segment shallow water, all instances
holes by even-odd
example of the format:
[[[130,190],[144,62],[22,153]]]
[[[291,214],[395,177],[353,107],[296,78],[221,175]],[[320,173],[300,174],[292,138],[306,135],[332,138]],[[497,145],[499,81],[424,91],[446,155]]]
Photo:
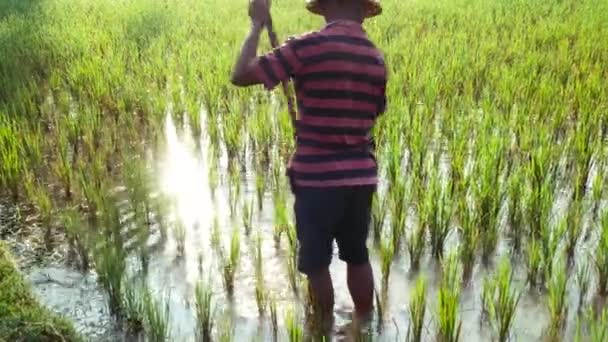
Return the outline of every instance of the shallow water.
[[[255,297],[255,285],[253,247],[256,230],[261,233],[266,286],[277,301],[279,325],[286,309],[301,308],[301,300],[295,296],[289,284],[287,273],[285,243],[276,249],[272,236],[273,211],[271,198],[267,194],[262,212],[255,211],[252,235],[241,237],[241,259],[235,282],[235,293],[233,301],[226,296],[217,257],[211,246],[211,229],[215,214],[219,219],[223,245],[227,247],[233,227],[241,227],[240,215],[233,222],[228,208],[228,187],[221,183],[213,198],[210,191],[208,175],[209,160],[204,140],[202,149],[197,150],[189,134],[180,134],[169,117],[166,127],[166,154],[162,160],[153,160],[159,167],[159,190],[173,197],[176,204],[171,214],[181,219],[186,228],[185,256],[178,258],[171,232],[167,244],[156,244],[157,234],[152,236],[151,244],[159,247],[152,253],[147,281],[157,299],[167,297],[170,303],[172,341],[193,341],[195,332],[194,287],[201,277],[199,259],[202,255],[204,279],[210,278],[218,308],[216,320],[233,321],[235,341],[248,341],[257,336],[262,340],[269,340],[269,321],[259,318]],[[97,284],[94,272],[83,274],[54,262],[51,266],[29,268],[25,270],[35,292],[46,305],[74,320],[77,330],[94,341],[130,340],[118,333],[108,313],[104,296]],[[375,340],[382,341],[404,341],[407,333],[410,294],[415,284],[416,276],[410,273],[408,257],[403,249],[395,259],[389,281],[385,321]],[[525,266],[516,264],[516,287],[523,291],[514,324],[513,341],[537,341],[541,339],[548,317],[544,295],[527,289],[524,284]],[[483,266],[477,265],[470,283],[463,289],[461,299],[462,341],[489,341],[493,330],[486,324],[480,324],[482,281],[486,274]],[[434,340],[437,284],[440,276],[436,262],[428,257],[421,266],[421,272],[428,280],[426,341]],[[337,316],[336,325],[343,326],[349,322],[348,312],[351,306],[345,279],[346,266],[336,258],[331,267],[336,295]],[[569,281],[569,322],[566,336],[572,336],[578,292],[575,282]],[[242,197],[248,199],[255,197],[254,175],[248,173],[243,181]],[[377,284],[381,283],[380,258],[372,247],[371,256]],[[556,211],[566,204],[566,194],[561,194],[556,201]],[[141,277],[137,272],[137,261],[134,257],[129,263],[135,277]],[[503,239],[498,250],[498,254],[508,253],[508,246]],[[221,158],[220,168],[224,170],[227,162],[225,156]],[[584,246],[577,252],[582,256],[586,252]],[[279,340],[285,340],[287,336],[281,335]]]

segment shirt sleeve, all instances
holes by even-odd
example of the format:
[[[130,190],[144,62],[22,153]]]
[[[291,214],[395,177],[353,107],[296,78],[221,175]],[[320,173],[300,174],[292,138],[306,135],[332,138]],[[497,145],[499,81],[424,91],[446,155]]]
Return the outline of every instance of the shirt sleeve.
[[[271,90],[277,86],[280,83],[294,77],[298,73],[302,66],[302,63],[297,55],[294,47],[299,39],[295,38],[292,38],[287,40],[284,44],[268,53],[259,57],[258,58],[255,67],[255,71],[259,79],[261,79],[266,89]]]

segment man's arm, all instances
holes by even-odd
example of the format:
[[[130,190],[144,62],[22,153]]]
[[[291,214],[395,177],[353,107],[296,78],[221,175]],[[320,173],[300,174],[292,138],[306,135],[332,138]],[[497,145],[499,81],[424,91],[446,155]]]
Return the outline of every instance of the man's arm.
[[[231,76],[231,81],[234,85],[243,87],[263,83],[256,72],[257,62],[258,64],[257,55],[257,50],[261,33],[263,29],[263,24],[259,22],[253,22],[252,25],[251,30],[243,45],[235,66]]]

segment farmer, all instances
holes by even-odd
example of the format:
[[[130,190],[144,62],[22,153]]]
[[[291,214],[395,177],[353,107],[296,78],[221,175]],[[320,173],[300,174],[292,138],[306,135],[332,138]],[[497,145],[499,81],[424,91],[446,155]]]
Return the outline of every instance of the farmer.
[[[347,283],[355,308],[355,319],[368,319],[373,309],[373,276],[366,245],[369,227],[372,198],[377,182],[377,166],[371,147],[370,131],[376,119],[385,109],[386,72],[382,56],[369,39],[362,25],[364,19],[381,14],[380,2],[373,0],[307,0],[307,10],[325,17],[326,25],[318,31],[287,40],[283,45],[268,54],[258,57],[256,53],[261,32],[270,18],[269,3],[265,0],[250,0],[249,13],[252,21],[251,30],[243,45],[232,75],[232,83],[237,86],[264,85],[267,90],[273,89],[281,82],[294,79],[297,99],[299,118],[296,122],[296,150],[287,168],[295,198],[296,229],[299,242],[298,270],[307,276],[317,310],[328,320],[333,319],[334,294],[329,268],[333,252],[333,240],[337,242],[340,259],[347,263]]]

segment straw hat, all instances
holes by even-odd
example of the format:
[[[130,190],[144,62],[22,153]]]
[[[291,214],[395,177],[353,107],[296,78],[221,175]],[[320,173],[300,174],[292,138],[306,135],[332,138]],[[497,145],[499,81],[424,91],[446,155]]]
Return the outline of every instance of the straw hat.
[[[366,17],[368,18],[376,16],[382,13],[382,8],[379,0],[364,0],[367,6],[366,13]],[[306,0],[306,6],[309,11],[315,14],[322,15],[320,3],[321,0]]]

